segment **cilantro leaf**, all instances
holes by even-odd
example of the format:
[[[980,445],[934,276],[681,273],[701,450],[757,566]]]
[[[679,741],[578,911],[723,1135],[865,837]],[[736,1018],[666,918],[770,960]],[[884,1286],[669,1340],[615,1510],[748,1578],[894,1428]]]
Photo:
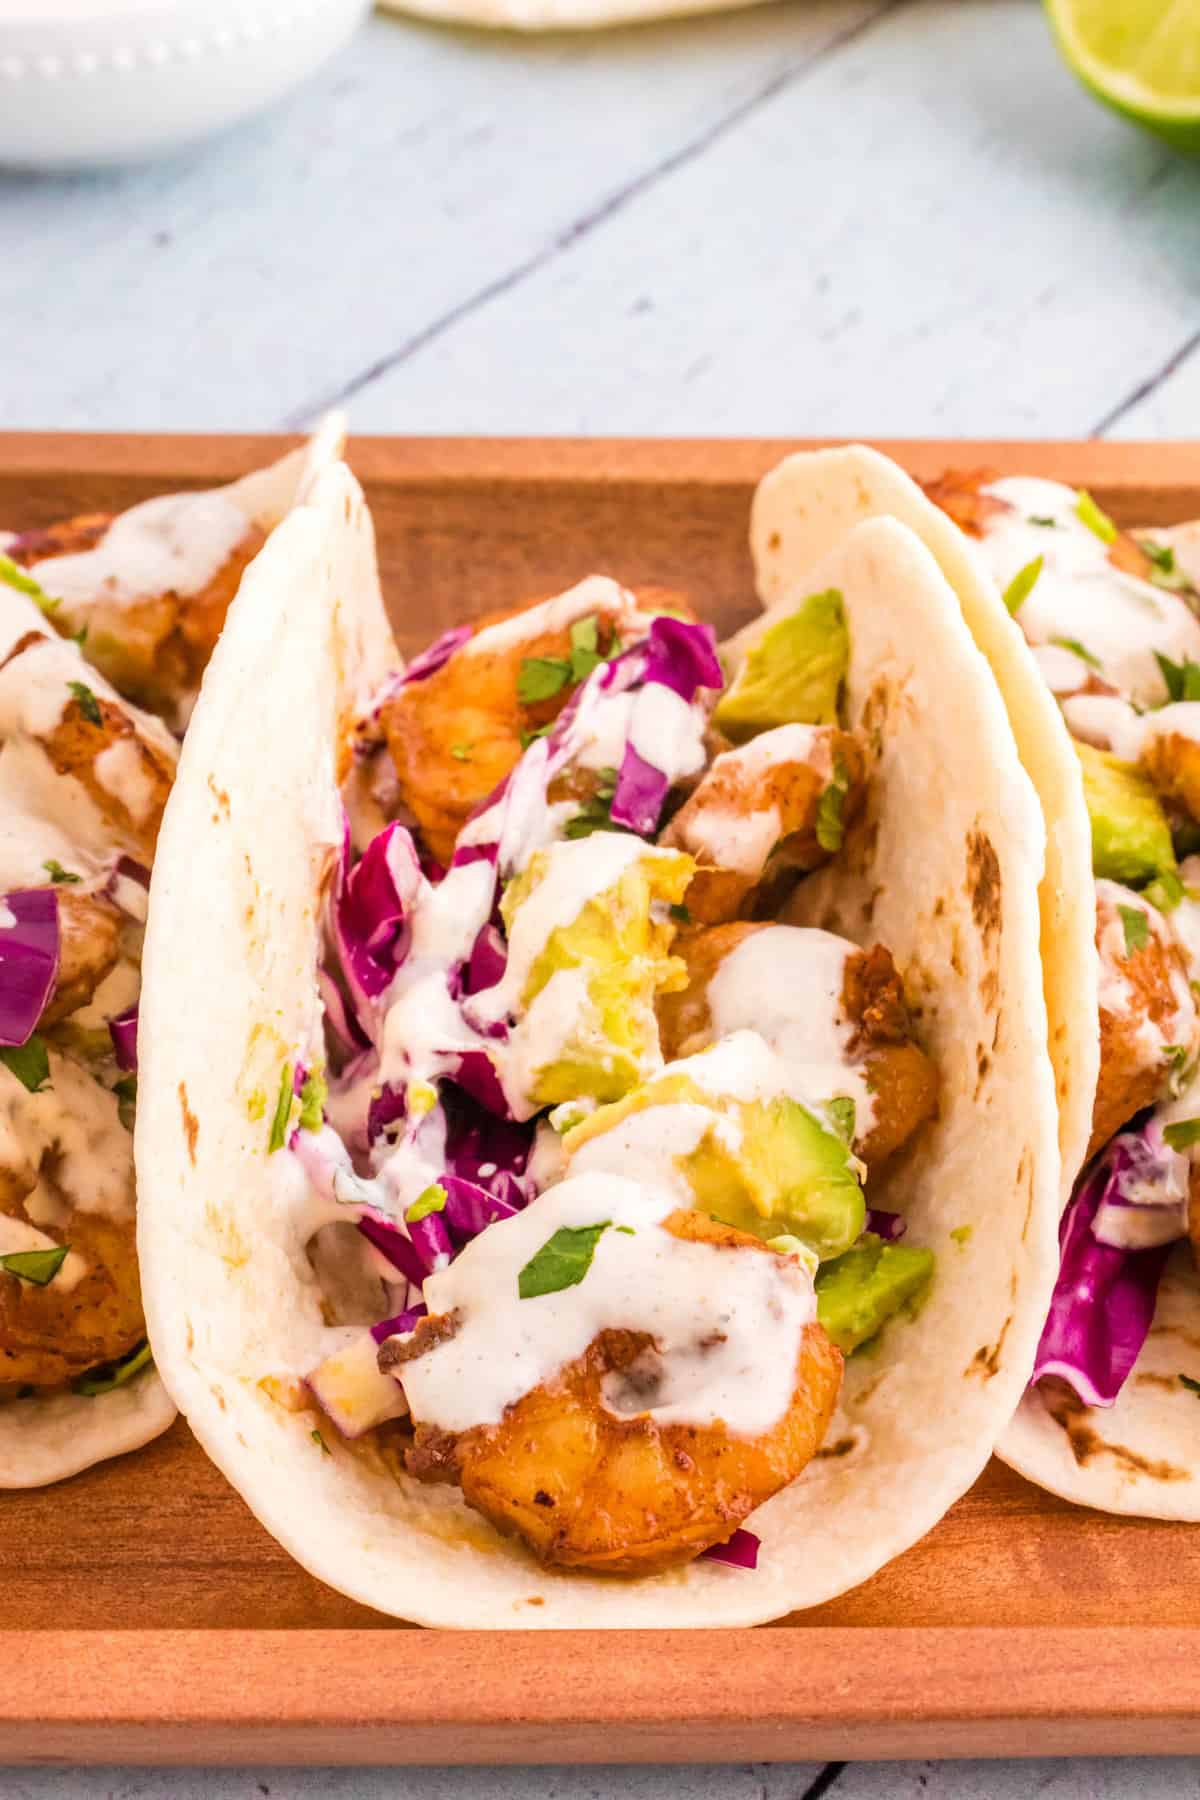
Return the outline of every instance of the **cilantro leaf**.
[[[1192,1118],[1169,1124],[1163,1128],[1163,1140],[1173,1149],[1182,1151],[1200,1142],[1200,1118]]]
[[[622,829],[611,821],[610,813],[618,778],[616,769],[607,767],[595,772],[594,793],[583,804],[578,814],[567,822],[564,828],[564,836],[571,841],[586,837],[598,830],[616,831]]]
[[[583,682],[606,658],[599,650],[598,619],[596,615],[576,621],[570,628],[571,655],[570,660],[571,679],[573,683]]]
[[[1058,528],[1060,522],[1051,516],[1030,515],[1027,522],[1038,527],[1049,528]]]
[[[554,729],[554,720],[535,730],[530,730],[523,728],[519,731],[519,739],[522,752],[528,749],[533,742],[548,735]]]
[[[572,662],[556,658],[535,657],[522,659],[518,673],[517,684],[517,696],[522,705],[535,705],[558,694],[572,679]]]
[[[830,854],[836,853],[841,847],[844,840],[843,809],[849,786],[849,777],[847,767],[843,759],[839,757],[834,760],[833,779],[823,791],[818,804],[815,833],[819,846]]]
[[[37,1287],[43,1287],[49,1284],[58,1272],[70,1251],[70,1245],[65,1244],[43,1249],[37,1249],[0,1255],[0,1270]]]
[[[1044,556],[1039,554],[1019,570],[1006,587],[1003,596],[1003,601],[1010,615],[1016,614],[1035,586],[1044,566]]]
[[[67,870],[54,857],[44,861],[42,865],[54,885],[69,884],[79,884],[83,878],[78,874]]]
[[[332,1454],[320,1430],[315,1428],[311,1432],[311,1438],[313,1442],[317,1444],[324,1455],[331,1456]]]
[[[1097,670],[1101,669],[1101,663],[1079,640],[1067,637],[1052,637],[1049,641],[1052,645],[1062,648],[1076,656],[1090,667]]]
[[[127,1356],[87,1375],[73,1384],[76,1393],[90,1397],[94,1397],[125,1385],[143,1370],[152,1366],[152,1354],[149,1343],[145,1342]]]
[[[450,753],[457,761],[466,762],[472,761],[473,745],[468,743],[461,743],[450,746]]]
[[[581,1282],[590,1268],[599,1239],[611,1224],[610,1220],[588,1226],[559,1228],[520,1271],[518,1277],[518,1292],[521,1299],[535,1298],[564,1290]]]
[[[87,684],[81,681],[72,681],[67,684],[76,701],[85,720],[94,725],[101,726],[103,722],[101,710],[95,694]]]
[[[268,1154],[272,1154],[285,1145],[293,1100],[293,1070],[290,1061],[284,1064],[281,1075],[280,1086],[269,1134]]]
[[[34,600],[43,613],[50,614],[61,604],[60,599],[47,594],[31,575],[5,554],[0,553],[0,580]]]
[[[404,1215],[405,1221],[410,1224],[418,1222],[430,1215],[444,1210],[447,1202],[447,1190],[439,1184],[434,1183],[424,1189],[414,1202],[409,1206]]]
[[[1086,489],[1079,489],[1075,509],[1076,515],[1088,529],[1105,543],[1113,543],[1118,535],[1117,527],[1108,515],[1100,508]]]
[[[24,1045],[0,1048],[0,1060],[31,1094],[39,1093],[48,1085],[50,1072],[46,1046],[42,1038],[34,1032]]]
[[[692,916],[687,906],[679,903],[672,903],[669,907],[669,916],[676,923],[682,925],[692,925]]]
[[[1171,702],[1200,700],[1200,664],[1187,659],[1182,663],[1177,663],[1155,650],[1155,658],[1159,666]]]
[[[1150,935],[1149,921],[1145,913],[1139,908],[1119,904],[1117,909],[1123,925],[1126,956],[1144,948],[1149,941]]]

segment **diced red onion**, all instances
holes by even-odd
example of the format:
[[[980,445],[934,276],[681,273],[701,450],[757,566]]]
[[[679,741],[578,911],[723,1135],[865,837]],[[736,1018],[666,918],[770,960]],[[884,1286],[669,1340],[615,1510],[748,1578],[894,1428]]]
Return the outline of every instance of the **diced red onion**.
[[[752,1571],[756,1569],[761,1541],[755,1533],[739,1527],[725,1543],[713,1545],[701,1553],[702,1559],[712,1560],[739,1569]]]
[[[60,936],[58,898],[52,887],[11,891],[2,900],[14,923],[0,927],[0,1045],[11,1047],[22,1045],[30,1038],[54,991],[60,957]]]
[[[863,1231],[874,1235],[885,1241],[896,1241],[904,1236],[907,1228],[906,1220],[902,1214],[876,1209],[867,1209]]]
[[[384,1134],[389,1126],[405,1119],[407,1111],[404,1091],[386,1083],[370,1100],[367,1115],[367,1142],[373,1144]]]
[[[109,1019],[108,1026],[118,1067],[125,1071],[136,1071],[138,1065],[137,1050],[138,1006],[136,1002],[120,1014]]]

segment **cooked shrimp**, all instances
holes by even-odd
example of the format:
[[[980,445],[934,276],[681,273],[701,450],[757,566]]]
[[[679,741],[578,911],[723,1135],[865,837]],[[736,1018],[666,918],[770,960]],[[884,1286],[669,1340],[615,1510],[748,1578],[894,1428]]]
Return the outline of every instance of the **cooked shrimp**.
[[[751,1511],[798,1477],[821,1443],[837,1398],[843,1358],[815,1321],[802,1332],[791,1403],[777,1426],[756,1439],[734,1436],[720,1420],[711,1426],[659,1425],[649,1413],[616,1414],[603,1403],[605,1378],[631,1369],[654,1345],[646,1332],[606,1329],[583,1354],[511,1406],[500,1423],[453,1434],[417,1424],[414,1444],[406,1459],[410,1472],[422,1480],[458,1482],[467,1501],[502,1531],[518,1535],[546,1565],[618,1574],[642,1574],[688,1562],[709,1546],[724,1541]],[[774,1255],[761,1242],[696,1212],[680,1211],[669,1215],[664,1227],[681,1238],[748,1253]],[[432,1318],[419,1325],[411,1353],[419,1355],[422,1336],[435,1341],[446,1321]]]
[[[204,588],[187,596],[172,592],[133,598],[113,597],[102,591],[84,601],[61,600],[52,614],[52,623],[64,636],[73,637],[86,627],[86,656],[123,695],[179,724],[183,722],[246,567],[266,542],[263,532],[248,522],[244,536]],[[17,536],[4,550],[10,558],[26,569],[51,558],[95,549],[112,523],[112,514],[87,514]],[[53,591],[52,572],[44,571],[40,579]]]
[[[889,951],[879,944],[867,951],[848,946],[840,1005],[841,1016],[852,1031],[846,1053],[865,1079],[874,1103],[870,1127],[856,1136],[853,1149],[870,1166],[880,1164],[902,1146],[937,1108],[937,1076],[934,1064],[915,1041],[900,979]],[[709,1003],[709,984],[721,965],[737,946],[758,933],[782,928],[752,922],[733,922],[713,927],[681,932],[671,948],[687,964],[688,984],[681,992],[658,994],[656,1004],[663,1054],[668,1060],[690,1055],[717,1041]],[[797,991],[795,1023],[801,1029],[814,997]]]
[[[1139,759],[1142,769],[1160,795],[1182,807],[1194,821],[1200,822],[1200,742],[1182,733],[1164,730],[1147,732]]]
[[[404,685],[384,708],[382,721],[397,774],[401,801],[413,813],[428,848],[439,861],[449,862],[459,831],[516,764],[529,734],[540,731],[557,717],[578,685],[571,677],[572,630],[588,619],[595,620],[597,655],[604,656],[644,628],[646,611],[685,610],[680,598],[660,589],[645,589],[632,596],[614,587],[624,604],[585,605],[577,616],[564,620],[550,611],[557,603],[541,601],[484,616],[465,645],[429,677]],[[489,629],[528,614],[529,632],[519,636],[510,631],[489,638]],[[523,664],[544,674],[541,684],[526,675],[527,700],[521,698]]]
[[[89,1003],[97,987],[114,969],[120,957],[124,915],[103,893],[77,889],[64,885],[56,888],[60,938],[59,965],[52,999],[38,1024],[42,1029]]]
[[[687,891],[686,904],[691,917],[705,924],[735,919],[769,871],[809,871],[829,860],[839,846],[844,829],[860,812],[864,796],[864,757],[855,737],[833,726],[788,725],[763,733],[746,745],[719,755],[661,836],[663,845],[689,851],[700,865]]]
[[[1100,958],[1100,1066],[1088,1156],[1096,1153],[1133,1115],[1167,1095],[1173,1065],[1172,1052],[1182,1049],[1181,1060],[1190,1061],[1200,1040],[1200,1024],[1183,954],[1165,917],[1136,893],[1108,880],[1097,881],[1096,943]]]
[[[92,1369],[129,1354],[146,1335],[141,1305],[133,1219],[115,1220],[77,1209],[65,1230],[45,1230],[57,1242],[67,1242],[88,1267],[78,1283],[63,1291],[60,1277],[41,1287],[0,1271],[0,1400],[27,1385],[40,1389],[59,1387]],[[1,1198],[0,1211],[11,1217],[24,1218]]]

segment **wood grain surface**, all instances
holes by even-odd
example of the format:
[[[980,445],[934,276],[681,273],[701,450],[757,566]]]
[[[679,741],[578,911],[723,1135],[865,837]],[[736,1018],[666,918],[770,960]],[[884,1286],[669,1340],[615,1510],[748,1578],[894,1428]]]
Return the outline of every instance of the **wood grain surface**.
[[[321,1587],[278,1550],[179,1425],[150,1448],[46,1491],[0,1495],[0,1759],[522,1761],[1200,1750],[1200,1534],[1185,1526],[1113,1518],[1066,1507],[996,1463],[927,1538],[859,1589],[776,1628],[754,1632],[573,1634],[568,1654],[543,1634],[409,1634],[389,1653],[390,1622]],[[551,442],[357,439],[349,454],[371,495],[389,604],[405,647],[414,647],[451,619],[564,584],[593,569],[687,588],[724,629],[753,604],[745,535],[751,485],[790,446],[781,442]],[[231,476],[279,452],[282,439],[0,436],[0,525],[20,526]],[[927,442],[887,446],[919,476],[951,466],[1045,473],[1087,485],[1124,523],[1200,516],[1200,447]]]

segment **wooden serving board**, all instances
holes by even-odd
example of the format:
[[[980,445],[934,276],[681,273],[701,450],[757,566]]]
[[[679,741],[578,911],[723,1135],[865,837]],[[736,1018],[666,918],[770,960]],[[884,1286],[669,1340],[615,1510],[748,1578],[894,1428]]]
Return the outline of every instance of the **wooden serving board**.
[[[996,1463],[927,1538],[855,1592],[776,1627],[720,1632],[523,1633],[390,1633],[402,1628],[318,1585],[273,1543],[179,1425],[147,1450],[38,1493],[0,1493],[0,1762],[515,1762],[787,1759],[1200,1751],[1200,1530],[1073,1510]],[[374,510],[386,593],[403,648],[414,650],[452,620],[561,587],[592,570],[688,590],[724,633],[753,608],[746,530],[752,484],[790,445],[777,442],[361,441],[350,448]],[[230,478],[280,453],[282,439],[0,435],[0,525],[13,528]],[[919,443],[882,445],[920,477],[952,467],[1045,474],[1086,486],[1122,523],[1171,522],[1200,515],[1200,445]]]

